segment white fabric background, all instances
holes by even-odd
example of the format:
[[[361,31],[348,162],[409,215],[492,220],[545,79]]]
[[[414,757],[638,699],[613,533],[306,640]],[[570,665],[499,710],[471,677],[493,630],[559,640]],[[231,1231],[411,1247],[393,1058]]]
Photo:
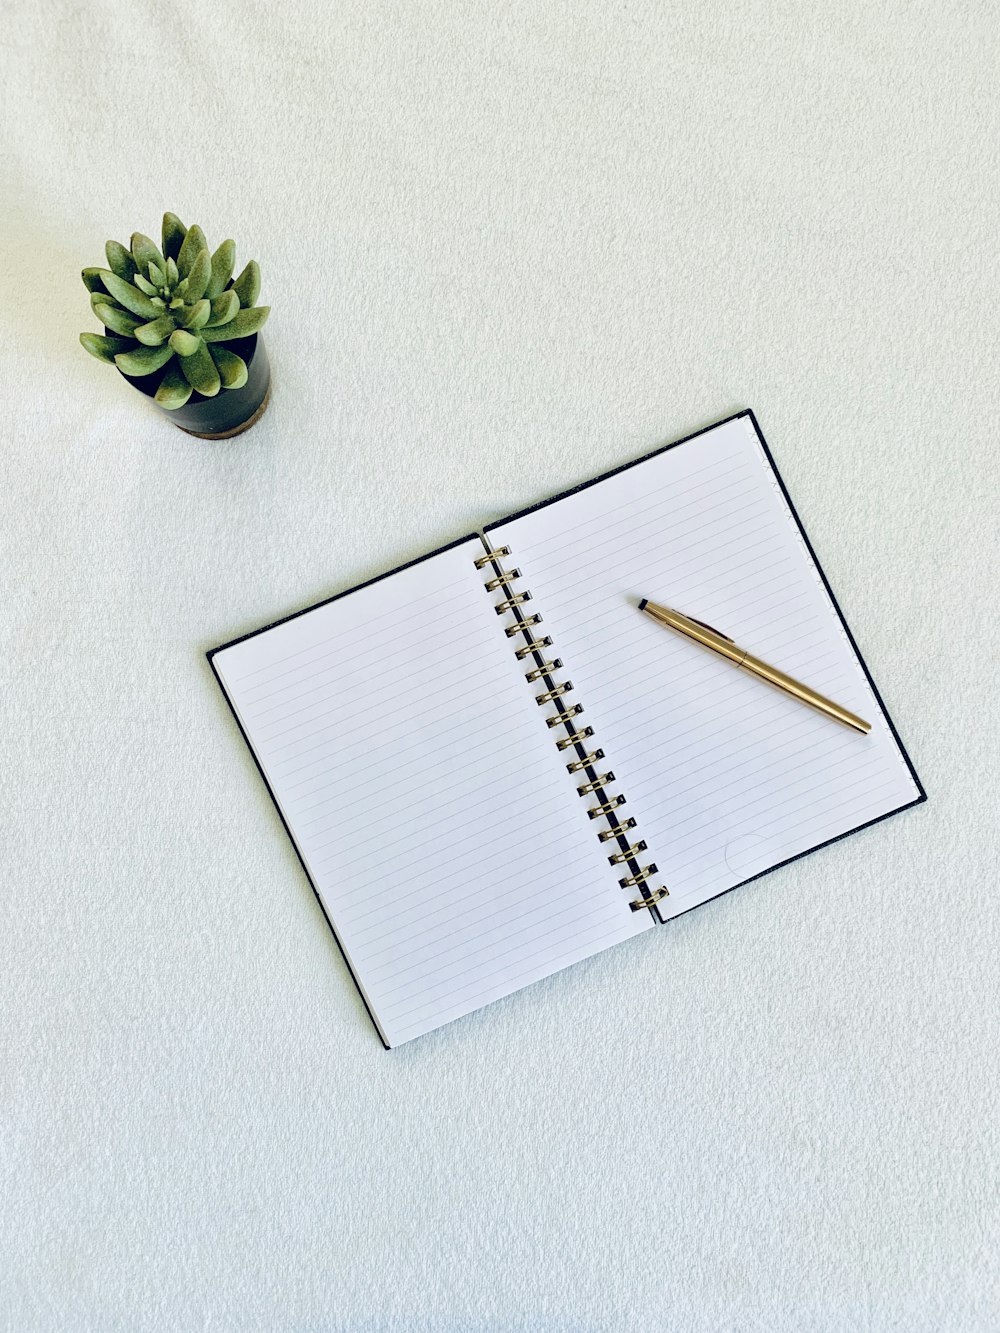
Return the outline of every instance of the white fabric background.
[[[3,20],[2,690],[3,885],[0,1300],[8,1329],[544,1330],[985,1330],[1000,1327],[998,1232],[997,462],[999,29],[987,3],[531,3],[465,7],[450,0],[241,6],[15,2]],[[397,1052],[381,1049],[204,661],[205,648],[744,406],[753,406],[929,793],[929,803]],[[78,270],[136,227],[154,234],[165,207],[261,261],[276,387],[268,415],[247,437],[212,445],[182,435],[76,344],[91,322]]]

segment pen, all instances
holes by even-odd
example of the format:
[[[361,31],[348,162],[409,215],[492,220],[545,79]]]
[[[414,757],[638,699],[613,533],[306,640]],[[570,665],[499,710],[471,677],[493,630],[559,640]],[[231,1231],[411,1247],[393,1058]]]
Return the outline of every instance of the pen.
[[[748,671],[829,717],[863,734],[868,734],[872,725],[809,687],[737,646],[732,639],[711,627],[669,608],[658,605],[643,598],[639,603],[639,609],[661,624],[673,629],[731,661],[737,667]]]

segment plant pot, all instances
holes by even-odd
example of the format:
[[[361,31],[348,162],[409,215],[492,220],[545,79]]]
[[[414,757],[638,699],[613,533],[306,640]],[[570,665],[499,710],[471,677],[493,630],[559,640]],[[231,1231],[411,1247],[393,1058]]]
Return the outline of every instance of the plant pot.
[[[154,403],[158,410],[177,427],[202,439],[224,439],[240,434],[258,421],[268,405],[270,393],[270,368],[262,337],[258,334],[227,342],[223,346],[243,358],[248,368],[248,380],[240,389],[223,389],[214,397],[206,397],[195,391],[184,406],[173,410],[167,410],[156,404],[154,396],[168,368],[140,377],[126,375],[119,370],[119,374]]]

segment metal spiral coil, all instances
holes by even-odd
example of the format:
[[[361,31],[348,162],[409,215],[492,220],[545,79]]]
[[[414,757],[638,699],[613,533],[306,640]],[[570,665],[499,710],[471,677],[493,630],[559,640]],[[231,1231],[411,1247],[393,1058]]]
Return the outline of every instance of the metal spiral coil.
[[[527,614],[520,609],[533,598],[529,590],[517,591],[514,586],[522,576],[519,568],[505,569],[500,562],[511,555],[510,547],[505,545],[489,550],[473,560],[476,570],[491,569],[490,577],[483,582],[486,592],[504,594],[494,605],[497,616],[512,614],[513,622],[503,627],[508,639],[524,638],[514,652],[519,663],[528,659],[530,667],[524,674],[529,685],[540,681],[546,688],[534,698],[540,706],[555,704],[557,711],[545,718],[547,729],[566,728],[565,734],[555,740],[559,752],[574,748],[576,757],[566,765],[569,774],[582,774],[586,780],[576,787],[580,797],[596,795],[598,803],[587,811],[590,820],[605,819],[609,826],[596,834],[601,844],[617,840],[618,850],[608,857],[610,864],[626,866],[631,873],[618,881],[623,888],[639,888],[642,895],[628,904],[634,912],[651,907],[669,894],[665,886],[651,890],[647,880],[658,871],[654,863],[641,869],[635,857],[648,847],[644,839],[629,843],[627,835],[636,827],[635,817],[620,818],[617,812],[626,802],[626,796],[609,794],[607,785],[616,781],[613,771],[598,773],[594,765],[605,757],[602,748],[586,749],[584,742],[593,736],[593,726],[579,726],[577,720],[584,711],[582,704],[566,704],[563,697],[574,689],[572,681],[557,682],[552,676],[564,666],[560,658],[544,656],[553,643],[552,636],[535,632],[544,618],[538,613]]]

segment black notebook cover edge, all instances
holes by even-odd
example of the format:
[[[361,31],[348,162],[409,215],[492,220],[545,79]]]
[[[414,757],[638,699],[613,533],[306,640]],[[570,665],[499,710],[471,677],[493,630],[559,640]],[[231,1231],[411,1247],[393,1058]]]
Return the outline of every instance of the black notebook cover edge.
[[[751,424],[808,553],[893,737],[919,795],[914,799],[779,862],[716,894],[660,923],[667,924],[717,899],[800,859],[925,802],[927,795],[894,723],[877,687],[807,534],[754,413],[751,409],[743,409],[668,444],[656,448],[639,457],[484,526],[483,531],[487,533],[587,489],[672,449],[689,442],[732,421],[748,419]]]
[[[393,1049],[385,1039],[331,918],[328,913],[278,801],[240,719],[214,661],[215,656],[225,650],[271,630],[278,626],[379,582],[467,542],[474,540],[482,541],[481,533],[474,531],[384,572],[221,644],[207,651],[206,656],[227,705],[266,789],[336,944],[340,954],[383,1048],[387,1050]]]

